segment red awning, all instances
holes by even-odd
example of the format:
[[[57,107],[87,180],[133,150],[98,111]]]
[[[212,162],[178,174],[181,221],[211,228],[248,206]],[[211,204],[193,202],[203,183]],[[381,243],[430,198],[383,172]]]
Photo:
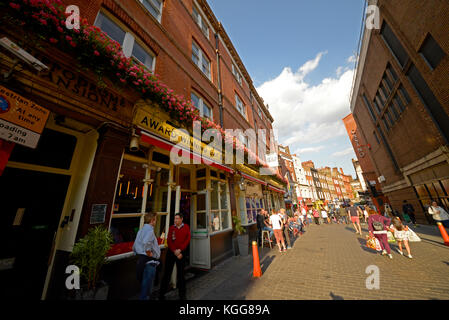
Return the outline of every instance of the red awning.
[[[181,149],[185,153],[187,153],[189,157],[207,165],[209,165],[221,170],[231,173],[235,173],[233,169],[215,162],[213,160],[206,158],[194,153],[189,150],[175,145],[160,138],[150,134],[144,131],[141,131],[141,139],[142,141],[163,149],[170,151],[179,152]]]
[[[281,193],[283,193],[284,195],[285,191],[271,185],[268,185],[268,188],[273,191]]]
[[[239,172],[242,177],[243,177],[254,182],[261,184],[265,186],[268,184],[264,181],[253,177],[242,172]]]

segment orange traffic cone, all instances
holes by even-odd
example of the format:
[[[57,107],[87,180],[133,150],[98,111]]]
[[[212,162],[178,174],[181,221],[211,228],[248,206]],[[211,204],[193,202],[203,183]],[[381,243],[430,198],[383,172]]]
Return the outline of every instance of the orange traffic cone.
[[[253,254],[253,277],[261,277],[262,275],[262,270],[261,272],[259,257],[257,243],[258,242],[254,241],[252,242]]]
[[[449,237],[446,231],[444,226],[443,226],[441,222],[437,222],[437,226],[438,224],[439,229],[444,241],[444,244],[447,246],[449,246]]]

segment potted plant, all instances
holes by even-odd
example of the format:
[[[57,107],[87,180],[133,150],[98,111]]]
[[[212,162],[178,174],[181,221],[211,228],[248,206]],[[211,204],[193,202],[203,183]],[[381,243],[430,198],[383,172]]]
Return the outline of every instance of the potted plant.
[[[239,252],[241,256],[247,256],[248,254],[248,247],[249,241],[248,234],[245,234],[245,228],[242,227],[240,218],[235,215],[231,218],[233,219],[234,229],[237,234],[237,240],[238,244]]]
[[[112,242],[112,234],[103,226],[98,226],[89,230],[87,235],[76,243],[70,256],[71,258],[71,262],[79,268],[82,284],[81,289],[77,291],[77,299],[86,300],[106,300],[108,292],[108,285],[102,281],[99,281],[100,272],[103,265],[107,262],[106,257],[107,252],[110,250]]]

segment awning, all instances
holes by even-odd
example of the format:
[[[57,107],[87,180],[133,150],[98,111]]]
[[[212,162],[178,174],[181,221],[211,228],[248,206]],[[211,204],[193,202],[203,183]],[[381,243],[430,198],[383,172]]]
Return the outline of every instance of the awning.
[[[268,185],[268,188],[273,191],[280,193],[284,193],[282,194],[287,193],[283,190],[278,188],[271,185]]]
[[[178,146],[172,143],[168,142],[161,138],[157,137],[142,130],[140,130],[142,141],[163,149],[170,151],[178,152],[182,149],[184,153],[187,153],[190,158],[199,161],[204,164],[212,166],[218,169],[223,170],[230,173],[234,173],[233,169],[226,166],[220,164],[208,158],[202,157],[202,156],[192,152],[189,150]]]
[[[251,176],[244,173],[240,171],[240,175],[246,179],[251,180],[251,181],[264,185],[265,187],[268,183],[264,181]]]

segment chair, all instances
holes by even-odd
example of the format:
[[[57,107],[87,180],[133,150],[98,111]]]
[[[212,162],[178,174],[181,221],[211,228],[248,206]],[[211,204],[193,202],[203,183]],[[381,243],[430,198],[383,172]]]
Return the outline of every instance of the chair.
[[[272,248],[272,242],[270,238],[270,231],[266,230],[262,230],[262,249],[264,245],[265,240],[266,241],[269,243],[270,249]]]

